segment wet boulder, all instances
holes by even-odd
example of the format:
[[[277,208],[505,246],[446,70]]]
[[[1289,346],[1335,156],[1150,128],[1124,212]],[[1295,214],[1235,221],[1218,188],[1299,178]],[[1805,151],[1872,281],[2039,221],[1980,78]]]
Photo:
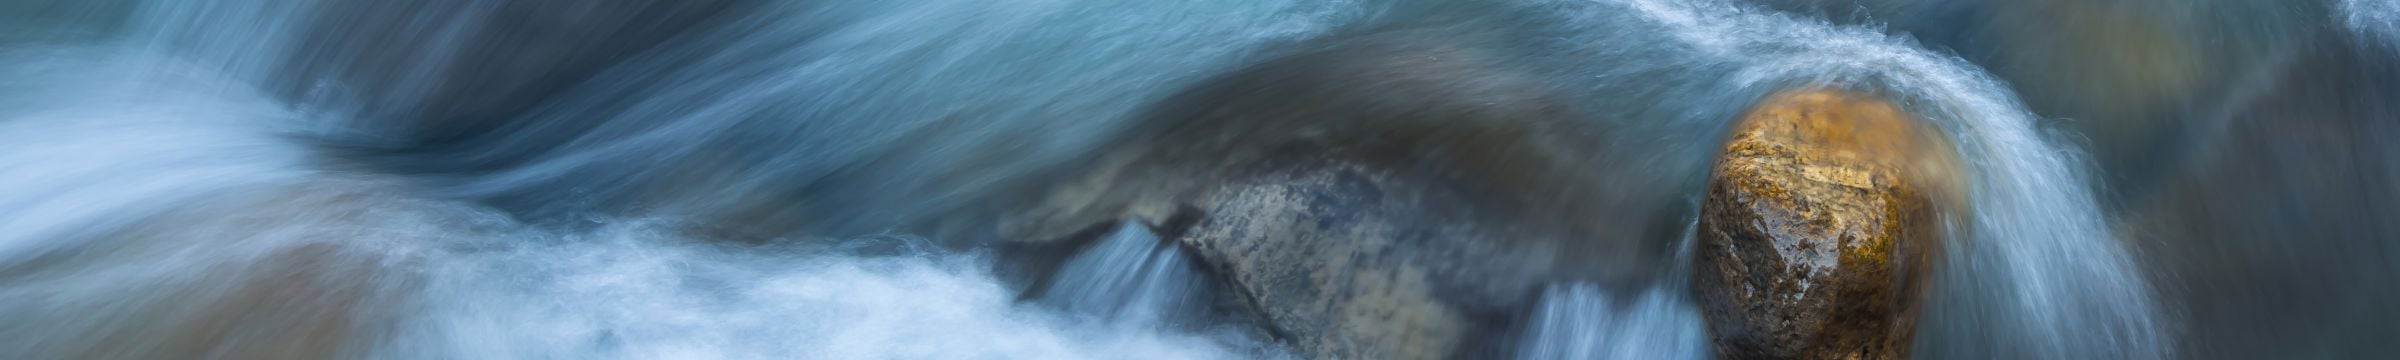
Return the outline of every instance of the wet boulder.
[[[1243,299],[1295,349],[1316,358],[1427,359],[1480,356],[1501,345],[1490,339],[1515,327],[1507,324],[1511,305],[1530,301],[1522,297],[1541,284],[1543,274],[1561,258],[1533,247],[1508,243],[1505,237],[1458,221],[1456,194],[1421,191],[1423,183],[1375,169],[1337,164],[1299,169],[1232,183],[1201,201],[1211,212],[1178,241],[1228,282],[1233,292]]]
[[[1830,90],[1801,90],[1774,95],[1752,108],[1733,128],[1702,206],[1695,260],[1695,292],[1720,355],[1729,358],[1906,358],[1924,280],[1930,276],[1930,255],[1938,240],[1937,199],[1949,196],[1955,164],[1946,144],[1933,132],[1890,103],[1866,95]]]
[[[998,232],[1007,239],[1056,239],[1113,219],[1136,218],[1156,223],[1187,208],[1202,215],[1175,239],[1283,342],[1311,358],[1346,359],[1490,358],[1507,354],[1517,342],[1508,338],[1546,285],[1559,280],[1619,284],[1647,281],[1666,266],[1671,242],[1689,228],[1687,204],[1670,184],[1694,182],[1648,172],[1620,171],[1634,154],[1608,151],[1597,135],[1607,130],[1573,93],[1541,80],[1542,70],[1511,59],[1516,52],[1483,45],[1505,43],[1500,37],[1414,29],[1329,39],[1290,54],[1209,79],[1156,105],[1154,119],[1124,133],[1124,141],[1087,164],[1081,176],[1040,191],[1029,209],[1009,212]]]

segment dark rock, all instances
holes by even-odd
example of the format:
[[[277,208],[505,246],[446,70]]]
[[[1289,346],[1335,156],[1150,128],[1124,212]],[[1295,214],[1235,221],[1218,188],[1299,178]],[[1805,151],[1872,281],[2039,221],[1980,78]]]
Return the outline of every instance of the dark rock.
[[[1365,168],[1333,166],[1240,182],[1210,196],[1202,203],[1214,211],[1191,232],[1179,240],[1228,280],[1233,289],[1302,352],[1320,358],[1429,359],[1488,352],[1490,335],[1508,331],[1506,304],[1522,301],[1523,289],[1535,288],[1557,256],[1498,241],[1498,237],[1461,226],[1437,209],[1456,205],[1456,198],[1413,191],[1415,185]]]
[[[1334,46],[1292,55],[1230,73],[1175,96],[1154,112],[1162,119],[1130,132],[1125,141],[1081,171],[1089,175],[1042,191],[1038,205],[1003,222],[1002,236],[1013,239],[1055,239],[1088,226],[1129,215],[1159,221],[1183,204],[1196,203],[1222,185],[1296,167],[1334,163],[1371,169],[1410,179],[1427,190],[1459,192],[1458,221],[1505,225],[1530,242],[1551,241],[1563,251],[1593,257],[1577,264],[1592,273],[1626,274],[1654,270],[1666,253],[1666,241],[1684,230],[1681,194],[1648,186],[1658,174],[1607,172],[1606,148],[1594,140],[1602,129],[1563,92],[1537,79],[1538,71],[1506,61],[1507,51],[1466,45],[1487,39],[1439,32],[1402,31],[1326,41]]]
[[[1207,215],[1178,239],[1287,342],[1309,357],[1385,359],[1487,357],[1505,353],[1516,344],[1505,339],[1546,283],[1568,279],[1610,284],[1644,281],[1663,268],[1667,243],[1689,226],[1683,193],[1630,184],[1666,183],[1656,172],[1614,176],[1597,154],[1607,153],[1592,117],[1568,92],[1540,80],[1541,72],[1514,60],[1491,39],[1442,31],[1396,31],[1330,39],[1296,52],[1212,79],[1177,95],[1155,109],[1158,119],[1128,131],[1124,141],[1078,170],[1085,176],[1040,191],[1034,205],[1002,221],[1001,237],[1021,241],[1060,239],[1091,225],[1128,217],[1157,222],[1188,204]]]

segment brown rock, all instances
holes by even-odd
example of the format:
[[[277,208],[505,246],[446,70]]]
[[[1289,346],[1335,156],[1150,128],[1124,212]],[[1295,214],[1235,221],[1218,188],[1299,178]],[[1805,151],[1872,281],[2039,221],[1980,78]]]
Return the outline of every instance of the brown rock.
[[[1721,356],[1732,358],[1907,358],[1921,286],[1929,273],[1929,255],[1936,242],[1935,196],[1952,196],[1955,162],[1946,143],[1892,104],[1872,97],[1833,90],[1802,90],[1775,95],[1757,105],[1736,124],[1702,207],[1695,291]]]

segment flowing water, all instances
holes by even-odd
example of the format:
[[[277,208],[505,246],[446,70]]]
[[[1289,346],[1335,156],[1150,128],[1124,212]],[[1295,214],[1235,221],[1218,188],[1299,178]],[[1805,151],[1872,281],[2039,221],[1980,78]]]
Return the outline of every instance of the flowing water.
[[[1204,322],[1217,291],[1197,261],[1139,221],[1127,220],[1067,258],[1036,297],[993,274],[988,231],[893,233],[975,212],[980,201],[1050,179],[1042,172],[1071,167],[1143,120],[1142,111],[1188,86],[1319,36],[1407,21],[1454,5],[1406,2],[1032,0],[726,1],[642,8],[660,21],[618,7],[465,0],[387,6],[340,1],[183,0],[93,1],[6,0],[0,32],[0,200],[0,353],[28,359],[67,358],[1247,358],[1288,356],[1289,344]],[[1610,119],[1608,166],[1651,172],[1634,183],[1689,202],[1734,108],[1780,89],[1811,84],[1873,91],[1924,117],[1952,138],[1968,165],[1969,211],[1954,215],[1914,354],[1929,358],[2176,358],[2173,314],[2108,223],[2080,154],[2018,101],[2013,90],[1974,65],[1871,26],[1845,26],[1722,0],[1527,1],[1489,5],[1540,11],[1503,19],[1536,22],[1523,60]],[[1689,264],[1688,235],[1663,279],[1631,287],[1562,280],[1544,290],[1514,351],[1519,358],[1708,358],[1707,337],[1681,279]],[[2394,39],[2392,1],[2345,0],[2345,25]],[[486,58],[510,50],[574,65],[545,68]],[[521,84],[479,76],[542,73]],[[619,29],[599,36],[563,30],[579,26]]]
[[[1720,2],[1627,1],[1624,8],[1664,27],[1671,37],[1690,46],[1682,56],[1701,64],[1721,64],[1730,73],[1722,83],[1709,83],[1720,93],[1767,91],[1797,84],[1826,83],[1884,89],[1955,138],[1960,154],[1970,162],[1971,214],[1954,214],[1929,312],[1914,353],[1931,358],[1984,357],[2013,358],[2161,358],[2169,348],[2158,305],[2132,258],[2103,225],[2100,210],[2072,152],[2044,136],[2034,120],[2003,86],[1961,61],[1918,49],[1873,29],[1829,27],[1821,23]],[[1631,316],[1669,316],[1690,311],[1670,307],[1635,306],[1656,313]],[[1580,314],[1602,324],[1619,315]],[[1567,298],[1588,291],[1568,286]],[[1545,316],[1558,306],[1544,305]]]
[[[2341,20],[2354,31],[2366,34],[2371,38],[2380,38],[2387,42],[2400,42],[2400,3],[2388,0],[2343,0],[2339,9]]]
[[[653,89],[581,89],[532,113],[533,123],[594,128],[583,138],[549,139],[510,135],[467,161],[509,157],[512,144],[559,140],[549,149],[468,181],[386,175],[320,147],[328,141],[380,145],[412,137],[382,122],[371,108],[425,106],[442,90],[432,78],[345,85],[337,75],[349,58],[379,54],[313,54],[311,33],[354,19],[318,17],[345,3],[260,1],[160,1],[131,4],[119,39],[97,43],[12,45],[6,52],[0,118],[10,149],[0,161],[5,232],[0,235],[0,313],[8,314],[0,350],[18,358],[206,357],[527,358],[1228,358],[1265,354],[1266,346],[1230,336],[1164,330],[1139,317],[1116,324],[1025,305],[987,272],[985,257],[902,244],[898,254],[849,255],[835,247],[742,247],[704,242],[668,222],[619,217],[572,219],[590,226],[535,226],[465,197],[519,195],[598,196],[617,184],[662,180],[642,171],[599,177],[578,170],[599,163],[643,167],[692,162],[704,145],[766,140],[802,145],[726,176],[699,180],[708,190],[650,208],[721,205],[761,192],[758,182],[815,178],[897,145],[948,157],[997,131],[1095,132],[1137,97],[1065,97],[1064,92],[1125,93],[1166,87],[1175,77],[1127,70],[1208,66],[1211,56],[1138,57],[1134,63],[1053,63],[1053,69],[1007,68],[977,58],[1056,53],[1066,59],[1117,59],[1163,47],[1217,47],[1224,54],[1246,41],[1305,33],[1311,14],[1264,5],[1192,3],[1186,8],[1098,2],[856,4],[850,8],[800,10],[797,4],[774,4],[601,76],[671,76],[680,85]],[[404,31],[431,37],[423,52],[406,53],[401,72],[434,74],[471,63],[455,58],[497,13],[490,2],[463,2],[403,20]],[[886,120],[939,119],[961,110],[1000,116],[976,129],[930,135],[974,138],[898,140],[924,124]],[[1263,21],[1127,32],[1141,17],[1243,15]],[[840,190],[863,192],[922,175],[894,173]],[[1130,229],[1126,236],[1140,261],[1158,240]],[[1161,280],[1190,284],[1174,259],[1158,261]],[[926,38],[913,24],[943,24],[959,39]],[[856,209],[812,209],[872,216],[896,209],[860,203]],[[1084,142],[1096,136],[1026,136],[1023,140]],[[990,90],[1066,102],[973,96]],[[814,121],[770,122],[767,116],[815,113]],[[861,201],[942,202],[942,194]],[[803,243],[849,243],[870,240],[794,240]],[[1157,299],[1098,306],[1149,306]],[[1103,258],[1090,272],[1117,270]],[[1090,297],[1122,296],[1093,288]],[[292,82],[305,89],[278,96]]]
[[[0,290],[0,313],[9,314],[0,348],[20,358],[144,358],[153,356],[431,358],[767,358],[786,356],[940,358],[1242,357],[1260,347],[1227,337],[1108,325],[1014,303],[1015,294],[987,274],[978,255],[925,252],[924,239],[884,237],[837,241],[815,247],[733,246],[698,241],[668,226],[638,219],[606,220],[595,228],[560,230],[524,225],[496,211],[457,201],[418,196],[415,183],[359,173],[309,150],[294,139],[308,133],[308,117],[217,76],[154,71],[178,66],[125,58],[108,49],[12,53],[6,135],[13,150],[0,164],[8,183],[5,244],[7,288]],[[900,249],[860,254],[847,248]]]
[[[1530,335],[1520,347],[1519,359],[1707,359],[1712,357],[1707,331],[1687,293],[1690,270],[1679,266],[1659,282],[1629,295],[1613,294],[1597,285],[1577,283],[1556,285],[1546,289],[1529,328]],[[1676,264],[1689,264],[1694,239],[1689,231],[1674,255]]]
[[[1162,240],[1138,221],[1125,221],[1085,253],[1069,259],[1052,282],[1043,300],[1056,302],[1069,310],[1093,314],[1119,321],[1148,322],[1189,321],[1199,315],[1205,297],[1198,294],[1204,289],[1200,274],[1176,247]]]

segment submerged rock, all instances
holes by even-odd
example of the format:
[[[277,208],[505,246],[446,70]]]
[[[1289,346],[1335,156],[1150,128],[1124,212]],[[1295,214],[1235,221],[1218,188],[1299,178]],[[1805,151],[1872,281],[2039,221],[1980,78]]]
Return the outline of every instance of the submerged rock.
[[[1489,32],[1414,26],[1308,41],[1276,57],[1202,81],[1147,110],[1155,118],[1126,130],[1116,144],[1070,171],[1078,176],[1033,192],[1032,206],[1006,213],[996,236],[1024,243],[1066,238],[1092,225],[1130,217],[1154,222],[1187,209],[1201,215],[1194,226],[1174,238],[1281,340],[1312,359],[1496,358],[1516,353],[1519,333],[1545,287],[1563,280],[1614,288],[1650,285],[1670,263],[1673,246],[1690,228],[1691,201],[1708,151],[1690,151],[1691,165],[1677,165],[1682,147],[1656,142],[1674,136],[1639,118],[1601,112],[1586,89],[1552,81],[1561,66],[1528,58],[1539,51],[1512,47],[1537,32]]]
[[[1436,359],[1488,352],[1490,335],[1507,331],[1505,304],[1525,302],[1509,298],[1535,286],[1550,260],[1445,220],[1453,217],[1436,211],[1456,198],[1412,190],[1416,185],[1370,169],[1338,165],[1263,177],[1231,185],[1203,201],[1212,212],[1179,241],[1228,279],[1233,291],[1248,302],[1294,347],[1316,358]]]
[[[304,359],[353,358],[391,346],[379,342],[396,323],[409,323],[408,308],[420,305],[425,259],[412,247],[474,232],[447,227],[461,221],[447,205],[400,196],[383,185],[351,180],[318,180],[307,184],[220,187],[210,196],[181,198],[169,203],[139,203],[113,208],[106,215],[133,216],[132,225],[114,229],[58,233],[59,251],[8,254],[23,257],[0,260],[0,308],[14,317],[0,328],[0,334],[47,336],[7,336],[0,344],[16,358],[162,358],[199,356],[247,359]],[[102,225],[128,220],[88,218],[79,220]]]
[[[1937,242],[1935,196],[1945,196],[1956,168],[1944,142],[1892,104],[1865,95],[1828,90],[1805,90],[1774,95],[1751,110],[1734,129],[1702,207],[1694,289],[1722,357],[1735,358],[1906,358],[1923,283],[1929,276],[1931,253]]]

